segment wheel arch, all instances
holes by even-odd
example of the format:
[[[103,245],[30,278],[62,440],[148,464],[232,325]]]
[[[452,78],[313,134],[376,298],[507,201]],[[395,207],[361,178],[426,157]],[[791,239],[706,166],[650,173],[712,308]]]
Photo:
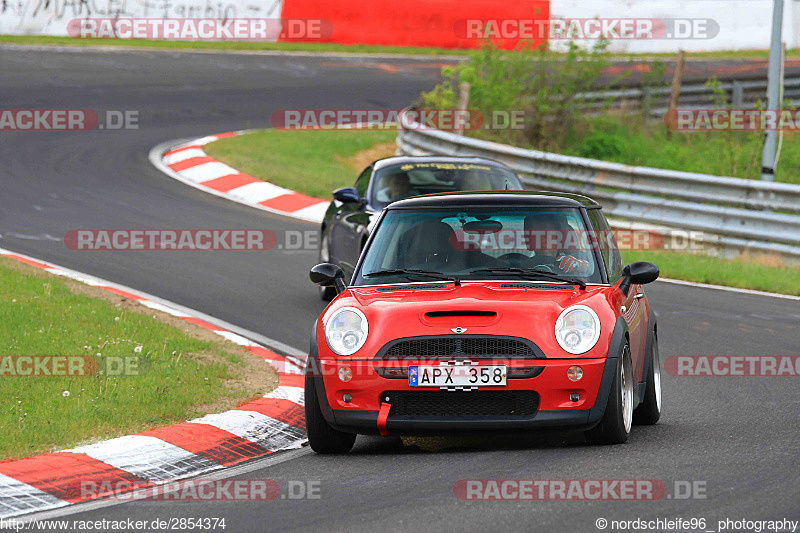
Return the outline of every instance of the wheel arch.
[[[626,343],[629,343],[629,328],[624,318],[620,316],[616,321],[609,344],[608,352],[601,382],[594,405],[590,410],[587,422],[591,425],[595,425],[600,422],[606,409],[619,358],[622,353],[623,347]]]

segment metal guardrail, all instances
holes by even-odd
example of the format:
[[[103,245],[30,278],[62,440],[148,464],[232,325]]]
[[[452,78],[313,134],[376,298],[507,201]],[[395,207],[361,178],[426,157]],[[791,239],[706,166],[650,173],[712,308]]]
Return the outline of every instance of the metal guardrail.
[[[649,106],[653,115],[662,116],[667,111],[671,89],[668,85],[644,89],[639,87],[613,89],[583,93],[579,96],[590,110],[598,110],[607,105],[633,110],[640,109],[645,98],[649,99]],[[751,109],[760,101],[765,102],[767,79],[745,80],[720,81],[719,88],[725,95],[727,100],[734,109]],[[705,83],[683,83],[680,92],[680,108],[691,109],[716,107],[715,96]],[[784,79],[783,98],[790,101],[795,105],[800,105],[800,76],[792,76]]]
[[[421,128],[398,129],[397,144],[400,152],[411,155],[443,155],[480,156],[501,161],[520,174],[524,184],[530,188],[580,193],[590,196],[601,202],[607,214],[627,219],[712,234],[709,241],[728,255],[746,250],[777,254],[793,264],[800,264],[800,215],[800,186],[626,165],[525,149],[466,137],[447,132]]]

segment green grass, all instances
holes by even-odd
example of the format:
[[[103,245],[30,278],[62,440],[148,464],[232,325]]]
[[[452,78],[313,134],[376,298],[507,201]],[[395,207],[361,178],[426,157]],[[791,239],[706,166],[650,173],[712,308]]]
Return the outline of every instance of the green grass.
[[[204,404],[228,408],[264,392],[245,385],[238,379],[250,369],[232,345],[200,340],[147,314],[128,311],[107,301],[70,290],[67,280],[22,270],[9,259],[0,262],[0,356],[39,355],[82,355],[95,357],[101,366],[112,356],[139,356],[139,375],[70,377],[0,376],[0,460],[18,458],[69,447],[88,440],[114,437],[182,421],[206,413]]]
[[[560,146],[553,150],[559,153],[632,165],[751,179],[760,179],[763,136],[762,132],[721,131],[707,132],[674,132],[671,138],[667,138],[667,126],[663,121],[653,120],[646,121],[635,115],[608,114],[603,116],[583,118],[568,132]],[[788,183],[800,184],[800,133],[786,130],[779,162],[775,174],[776,181]],[[476,130],[468,133],[481,138],[531,148],[522,141],[519,132],[509,130],[492,132]]]
[[[319,198],[329,198],[333,189],[354,184],[359,170],[354,170],[346,160],[359,152],[379,144],[393,141],[397,135],[394,130],[363,129],[359,130],[268,130],[220,140],[205,146],[204,150],[211,156],[251,176]]]
[[[586,125],[568,140],[569,144],[563,150],[565,154],[597,158],[627,164],[760,180],[763,137],[762,132],[735,132],[729,131],[707,132],[675,132],[668,140],[666,125],[660,121],[644,121],[640,118],[611,116],[587,119]],[[784,135],[782,150],[775,176],[777,181],[800,184],[800,136],[796,132],[786,131]],[[596,153],[592,140],[607,139],[612,140],[611,151]]]
[[[698,254],[661,251],[638,251],[628,250],[622,252],[626,263],[637,261],[649,261],[658,265],[662,277],[719,285],[794,295],[800,295],[800,268],[780,267],[742,259],[728,260]]]
[[[346,45],[334,43],[274,42],[224,41],[184,41],[125,39],[80,39],[72,37],[0,35],[0,43],[27,45],[72,46],[79,47],[110,46],[180,50],[239,51],[260,51],[305,52],[314,53],[321,52],[375,54],[430,55],[435,56],[464,54],[465,50],[424,47],[412,47],[365,45]]]

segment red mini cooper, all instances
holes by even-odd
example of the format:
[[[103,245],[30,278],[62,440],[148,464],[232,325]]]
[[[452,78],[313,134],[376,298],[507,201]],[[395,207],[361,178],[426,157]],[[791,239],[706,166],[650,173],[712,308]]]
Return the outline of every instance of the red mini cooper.
[[[513,191],[429,194],[392,203],[383,211],[347,286],[341,268],[327,263],[314,266],[309,277],[321,287],[334,287],[338,294],[317,320],[312,335],[305,384],[306,423],[310,445],[317,453],[339,453],[351,450],[357,434],[402,435],[436,435],[481,431],[508,432],[563,428],[583,430],[592,443],[624,443],[634,424],[656,424],[661,412],[661,392],[656,320],[641,286],[658,279],[658,267],[642,261],[625,266],[599,204],[580,195]]]

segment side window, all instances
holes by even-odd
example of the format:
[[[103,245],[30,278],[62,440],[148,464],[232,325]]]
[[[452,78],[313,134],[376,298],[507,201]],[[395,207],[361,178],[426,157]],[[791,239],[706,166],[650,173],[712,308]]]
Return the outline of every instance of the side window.
[[[596,231],[598,244],[600,246],[610,283],[616,283],[622,276],[624,265],[622,257],[610,228],[600,209],[591,209],[587,211],[594,230]]]
[[[356,180],[355,187],[358,193],[361,198],[365,198],[368,190],[369,182],[373,169],[372,164],[364,170]]]

